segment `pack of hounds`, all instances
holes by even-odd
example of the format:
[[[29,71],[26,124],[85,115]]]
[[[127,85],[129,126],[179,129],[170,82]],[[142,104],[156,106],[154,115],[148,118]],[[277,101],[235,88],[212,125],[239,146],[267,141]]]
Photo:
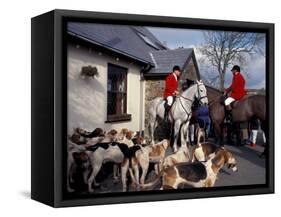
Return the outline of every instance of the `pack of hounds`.
[[[75,175],[78,171],[82,174],[82,178],[88,192],[91,193],[100,185],[95,179],[105,163],[109,162],[113,162],[113,170],[109,170],[112,175],[112,182],[120,182],[121,180],[123,192],[127,192],[130,184],[134,190],[144,190],[156,186],[161,187],[154,190],[173,189],[178,189],[182,186],[190,188],[210,187],[214,186],[218,175],[221,168],[226,165],[233,171],[237,171],[237,163],[235,158],[231,152],[210,142],[205,142],[204,135],[199,129],[198,133],[198,144],[192,147],[191,152],[187,146],[180,147],[177,152],[167,155],[166,151],[170,145],[169,140],[165,139],[155,144],[146,144],[145,139],[135,132],[126,129],[105,131],[100,128],[96,128],[93,132],[88,132],[80,128],[75,128],[73,135],[68,137],[67,182],[67,192],[74,192],[77,190],[73,187],[75,180]],[[154,164],[153,169],[156,175],[153,181],[147,183],[146,178],[149,172],[149,165]]]

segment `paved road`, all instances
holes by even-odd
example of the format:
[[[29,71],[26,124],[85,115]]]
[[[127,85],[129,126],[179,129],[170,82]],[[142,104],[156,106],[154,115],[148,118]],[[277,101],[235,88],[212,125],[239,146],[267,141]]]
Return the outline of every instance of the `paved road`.
[[[217,180],[215,186],[227,186],[242,185],[261,184],[265,184],[266,180],[265,159],[259,157],[260,153],[262,152],[264,148],[260,146],[256,146],[254,149],[248,146],[241,147],[237,147],[231,146],[226,145],[226,148],[232,152],[236,158],[238,165],[238,172],[233,172],[225,167],[221,170]]]

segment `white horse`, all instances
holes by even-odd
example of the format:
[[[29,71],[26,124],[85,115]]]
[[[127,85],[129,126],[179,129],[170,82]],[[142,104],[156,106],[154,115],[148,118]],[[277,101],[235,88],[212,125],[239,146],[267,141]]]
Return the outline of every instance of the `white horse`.
[[[169,113],[169,120],[173,123],[174,127],[174,139],[173,148],[175,153],[178,149],[177,145],[179,130],[182,124],[181,137],[181,145],[184,146],[189,142],[188,130],[189,124],[190,119],[192,115],[191,107],[196,98],[201,104],[206,105],[208,104],[207,93],[205,86],[201,80],[200,80],[181,93],[181,95],[177,96],[173,105]],[[149,124],[150,130],[150,137],[153,144],[155,143],[154,138],[154,131],[158,124],[157,117],[164,120],[164,114],[165,110],[164,106],[165,100],[161,97],[157,97],[152,101],[148,112],[150,116]],[[186,134],[186,142],[184,138]]]

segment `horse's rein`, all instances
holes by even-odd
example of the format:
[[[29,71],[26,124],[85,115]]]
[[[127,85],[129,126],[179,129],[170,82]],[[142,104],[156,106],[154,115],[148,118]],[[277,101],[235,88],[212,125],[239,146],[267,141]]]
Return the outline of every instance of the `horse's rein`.
[[[200,98],[198,98],[199,101],[204,98],[207,98],[207,94],[206,96],[201,96],[199,92],[199,86],[203,84],[198,84],[197,88],[198,96],[200,96]],[[191,102],[195,101],[191,99],[183,96],[181,95],[177,96],[179,99],[180,97]]]
[[[179,101],[181,105],[188,117],[187,116],[187,120],[189,117],[192,113],[193,112],[188,112],[184,106],[183,105],[180,98],[182,97],[183,98],[190,101],[191,102],[192,102],[194,101],[188,98],[186,98],[182,96],[181,96],[177,98],[179,98]]]
[[[182,98],[191,102],[193,102],[193,100],[192,99],[179,95],[181,96],[177,96],[178,98]]]

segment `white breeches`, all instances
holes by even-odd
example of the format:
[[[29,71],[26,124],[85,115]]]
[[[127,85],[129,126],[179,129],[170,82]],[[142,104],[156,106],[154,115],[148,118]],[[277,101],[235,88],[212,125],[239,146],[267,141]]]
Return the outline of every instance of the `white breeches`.
[[[169,96],[165,99],[167,99],[167,103],[170,107],[172,105],[173,101],[173,96]]]
[[[266,139],[264,131],[263,133],[263,139],[264,143],[266,143]]]
[[[228,106],[234,101],[235,101],[235,99],[231,97],[228,97],[225,101],[225,105]]]
[[[258,130],[252,130],[251,138],[251,142],[255,144],[256,144],[256,140],[258,135]],[[266,138],[264,133],[262,130],[263,142],[266,143]]]
[[[257,134],[258,136],[258,130],[252,130],[251,141],[253,144],[256,144]]]

